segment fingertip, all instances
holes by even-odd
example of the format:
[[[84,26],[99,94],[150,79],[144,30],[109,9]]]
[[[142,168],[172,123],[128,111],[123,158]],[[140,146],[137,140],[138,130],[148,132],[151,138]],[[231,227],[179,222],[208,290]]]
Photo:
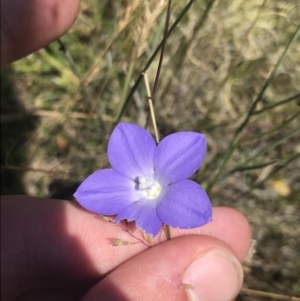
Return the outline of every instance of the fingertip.
[[[239,261],[232,252],[220,248],[218,249],[213,249],[208,252],[203,254],[198,258],[192,262],[192,264],[188,267],[184,273],[182,281],[183,281],[189,300],[194,301],[206,300],[207,301],[224,301],[233,300],[238,293],[242,285],[243,279],[243,270]],[[217,284],[217,290],[216,287],[216,282]]]
[[[215,231],[215,237],[226,242],[226,244],[230,245],[235,252],[241,262],[246,256],[250,247],[252,234],[250,225],[247,219],[244,214],[237,210],[233,208],[227,207],[215,207],[213,211],[213,219],[215,222],[213,226]]]
[[[1,47],[1,68],[11,62],[27,55],[41,48],[59,37],[68,30],[75,20],[79,10],[80,0],[67,0],[63,1],[55,0],[30,0],[25,2],[21,0],[2,0],[1,36],[2,40]]]
[[[224,242],[232,248],[241,262],[246,256],[248,252],[249,248],[251,244],[251,229],[248,221],[244,215],[237,210],[232,208],[226,207],[213,207],[213,211],[212,222],[198,228],[189,230],[173,229],[172,227],[171,231],[172,237],[175,237],[183,235],[192,234],[206,235],[209,236],[214,237]]]
[[[106,300],[142,300],[147,301],[153,300],[154,295],[156,301],[166,300],[183,301],[188,299],[192,301],[201,300],[215,301],[230,300],[234,298],[238,292],[241,286],[243,277],[243,271],[239,262],[232,249],[223,242],[212,237],[196,235],[184,235],[157,245],[145,251],[130,259],[114,270],[88,292],[82,300],[87,301],[98,300],[99,296]]]

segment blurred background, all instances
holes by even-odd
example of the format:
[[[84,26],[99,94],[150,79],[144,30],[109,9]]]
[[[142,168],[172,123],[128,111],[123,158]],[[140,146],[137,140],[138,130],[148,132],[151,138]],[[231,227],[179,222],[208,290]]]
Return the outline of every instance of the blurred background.
[[[296,0],[211,1],[207,0],[185,1],[173,0],[169,26],[178,23],[167,40],[161,74],[154,99],[156,115],[160,138],[174,132],[186,130],[204,133],[207,138],[208,148],[206,160],[194,178],[208,191],[213,204],[237,208],[246,215],[252,225],[255,250],[245,263],[245,288],[267,292],[264,296],[254,292],[242,292],[236,300],[291,300],[285,296],[300,296],[299,272],[300,268],[300,42],[299,34],[300,2]],[[77,21],[65,36],[38,52],[9,66],[1,75],[1,194],[22,194],[71,200],[74,192],[83,179],[96,170],[108,166],[106,148],[110,133],[118,120],[133,122],[145,126],[148,110],[145,87],[143,81],[136,85],[141,73],[148,66],[149,84],[153,87],[159,55],[151,58],[163,37],[167,0],[119,0],[109,1],[83,0]],[[151,123],[148,129],[153,133]]]

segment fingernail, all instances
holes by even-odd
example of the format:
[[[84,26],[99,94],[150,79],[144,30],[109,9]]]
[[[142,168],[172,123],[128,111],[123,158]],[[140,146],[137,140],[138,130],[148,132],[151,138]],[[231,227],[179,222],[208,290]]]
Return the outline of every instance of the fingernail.
[[[233,255],[228,252],[221,250],[215,250],[208,253],[202,257],[195,260],[184,273],[182,281],[187,292],[190,301],[229,301],[234,299],[238,293],[241,287],[243,279],[243,271],[240,263]]]

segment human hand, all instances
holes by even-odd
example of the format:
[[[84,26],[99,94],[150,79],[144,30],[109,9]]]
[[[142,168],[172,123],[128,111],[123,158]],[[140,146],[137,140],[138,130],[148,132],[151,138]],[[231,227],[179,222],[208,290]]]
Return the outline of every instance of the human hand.
[[[171,229],[173,240],[158,243],[165,240],[164,234],[155,240],[152,247],[148,247],[125,231],[121,227],[85,210],[74,202],[16,196],[3,196],[1,200],[1,268],[2,280],[1,300],[33,301],[38,300],[76,300],[89,301],[98,300],[143,301],[188,300],[187,294],[191,294],[190,300],[228,300],[232,300],[239,291],[242,281],[242,270],[239,263],[246,255],[250,242],[250,231],[248,223],[244,217],[234,209],[218,207],[213,209],[213,222],[194,230]],[[115,247],[112,242],[115,238],[125,243]]]

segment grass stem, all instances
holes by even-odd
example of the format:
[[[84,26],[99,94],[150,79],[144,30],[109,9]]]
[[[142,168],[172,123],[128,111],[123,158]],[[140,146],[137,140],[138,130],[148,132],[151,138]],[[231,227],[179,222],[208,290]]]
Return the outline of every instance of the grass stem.
[[[116,118],[116,122],[114,123],[118,123],[122,117],[128,105],[132,99],[134,93],[137,89],[141,82],[143,78],[143,73],[145,73],[151,65],[157,55],[161,49],[162,48],[164,39],[163,39],[147,62],[143,70],[137,79],[134,85],[131,89],[128,95],[120,112],[117,116]],[[190,0],[168,31],[167,36],[167,38],[171,35],[184,16],[185,16],[187,12],[191,7],[195,0]]]
[[[290,39],[283,52],[279,58],[271,73],[265,82],[260,92],[252,104],[244,120],[241,124],[237,129],[231,141],[228,149],[225,153],[221,162],[221,165],[212,181],[209,185],[207,191],[209,192],[218,181],[229,160],[235,149],[239,143],[239,136],[243,129],[245,128],[254,112],[258,104],[261,100],[263,95],[267,88],[274,78],[279,67],[288,53],[293,44],[296,40],[299,34],[300,30],[300,26],[299,24],[292,37]]]

